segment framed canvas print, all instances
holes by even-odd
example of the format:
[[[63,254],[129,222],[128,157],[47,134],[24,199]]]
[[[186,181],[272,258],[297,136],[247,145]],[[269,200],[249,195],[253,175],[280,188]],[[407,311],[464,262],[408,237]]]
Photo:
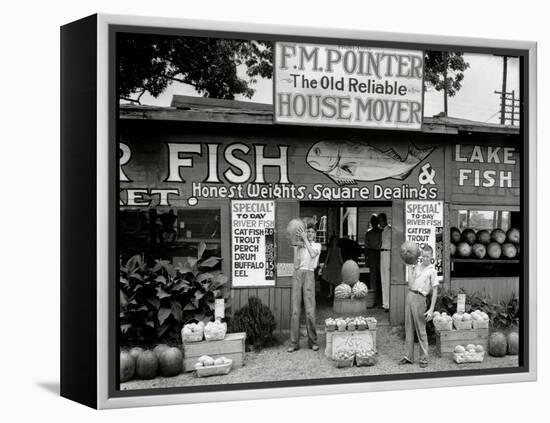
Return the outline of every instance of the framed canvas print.
[[[535,169],[536,145],[536,46],[534,42],[492,40],[106,15],[94,15],[61,27],[61,162],[62,166],[61,395],[92,407],[104,408],[524,381],[536,379]]]

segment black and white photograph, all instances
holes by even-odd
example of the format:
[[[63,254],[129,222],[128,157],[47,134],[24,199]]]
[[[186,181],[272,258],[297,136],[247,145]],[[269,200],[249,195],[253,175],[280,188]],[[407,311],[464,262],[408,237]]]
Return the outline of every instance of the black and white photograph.
[[[526,55],[513,49],[481,48],[346,39],[186,31],[142,30],[128,26],[111,33],[116,84],[109,101],[116,103],[116,139],[118,143],[116,237],[116,282],[115,340],[109,351],[118,358],[115,386],[119,394],[182,388],[187,392],[398,380],[402,378],[434,379],[452,376],[515,373],[527,369],[528,352],[526,314],[528,306],[526,216]]]

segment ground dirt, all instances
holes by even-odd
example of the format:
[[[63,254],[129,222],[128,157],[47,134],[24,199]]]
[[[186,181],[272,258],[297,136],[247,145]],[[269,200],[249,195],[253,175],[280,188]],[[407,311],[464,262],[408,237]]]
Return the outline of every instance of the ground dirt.
[[[378,362],[375,366],[367,367],[336,368],[334,362],[325,356],[325,333],[319,333],[319,351],[315,352],[308,348],[306,337],[301,338],[301,350],[291,353],[287,353],[288,343],[287,337],[281,336],[281,344],[258,352],[247,352],[244,367],[234,368],[229,375],[199,378],[192,372],[185,373],[170,378],[158,377],[152,380],[132,380],[120,385],[122,390],[208,385],[274,381],[301,380],[358,376],[367,376],[412,373],[426,374],[431,372],[514,367],[518,367],[518,356],[508,356],[497,358],[486,355],[483,363],[456,364],[450,357],[441,358],[436,356],[435,345],[430,345],[430,359],[428,368],[420,368],[418,364],[418,345],[415,346],[416,359],[414,364],[399,365],[398,361],[402,358],[404,350],[403,330],[399,327],[381,326],[377,330],[377,340]]]

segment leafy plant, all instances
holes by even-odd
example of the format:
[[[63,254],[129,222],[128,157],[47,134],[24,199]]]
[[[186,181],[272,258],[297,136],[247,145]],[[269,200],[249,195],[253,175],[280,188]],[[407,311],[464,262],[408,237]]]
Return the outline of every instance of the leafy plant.
[[[235,312],[231,324],[232,331],[237,332],[246,332],[246,338],[247,348],[252,347],[257,350],[275,344],[276,340],[273,334],[276,324],[274,316],[270,308],[262,303],[259,297],[248,297],[248,303]]]
[[[179,263],[175,266],[165,260],[156,260],[154,266],[148,267],[140,255],[133,256],[120,270],[120,331],[124,340],[145,343],[179,339],[179,334],[183,324],[191,319],[204,320],[213,315],[216,298],[226,298],[226,307],[230,307],[229,298],[229,291],[225,286],[229,279],[218,270],[214,270],[222,259],[218,257],[203,258],[205,244],[201,243],[198,248],[197,258],[188,257],[184,263]]]

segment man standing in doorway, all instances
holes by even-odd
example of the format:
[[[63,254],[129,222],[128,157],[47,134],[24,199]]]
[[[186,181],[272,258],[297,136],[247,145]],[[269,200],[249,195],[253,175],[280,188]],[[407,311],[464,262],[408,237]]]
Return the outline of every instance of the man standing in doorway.
[[[381,235],[382,231],[379,227],[378,217],[374,214],[370,218],[371,229],[365,234],[365,242],[366,256],[370,274],[370,279],[369,290],[374,290],[376,293],[376,307],[382,307],[382,290],[380,280],[380,261]]]
[[[294,247],[294,269],[293,282],[291,295],[292,307],[290,338],[291,344],[287,352],[293,352],[299,349],[300,323],[301,308],[302,298],[305,307],[306,325],[308,341],[309,347],[315,351],[319,350],[317,343],[317,336],[315,322],[315,270],[318,265],[321,248],[321,244],[315,242],[316,238],[316,230],[314,224],[307,224],[307,230],[299,232],[299,236],[303,239],[303,246],[299,247]]]
[[[391,227],[387,222],[387,217],[385,213],[381,213],[378,218],[379,224],[382,232],[381,235],[380,264],[380,270],[382,290],[382,306],[387,313],[389,310],[389,300],[390,278],[390,268],[391,246]]]

